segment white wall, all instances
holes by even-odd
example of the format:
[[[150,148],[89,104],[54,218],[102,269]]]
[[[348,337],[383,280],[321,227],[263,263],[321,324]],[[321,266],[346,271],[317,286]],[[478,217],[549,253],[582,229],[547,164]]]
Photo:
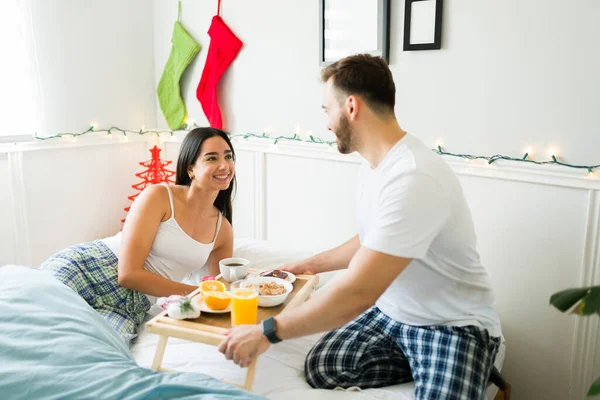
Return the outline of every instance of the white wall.
[[[0,220],[4,222],[0,231],[0,265],[11,262],[19,262],[16,240],[15,223],[15,215],[14,198],[11,181],[11,169],[12,159],[9,159],[9,154],[0,154],[0,187],[4,189],[0,191],[0,204],[3,204],[0,208]]]
[[[54,134],[60,132],[79,132],[88,128],[93,120],[105,128],[111,125],[138,130],[141,126],[152,127],[156,119],[153,46],[153,9],[145,0],[85,0],[31,0],[32,22],[39,65],[42,98],[40,102],[42,135]]]
[[[548,146],[556,146],[565,160],[577,163],[600,163],[596,149],[600,146],[600,137],[597,133],[600,117],[596,112],[600,107],[600,53],[593,50],[600,35],[600,2],[593,0],[570,2],[562,0],[460,0],[446,0],[444,6],[443,50],[439,51],[402,52],[404,1],[392,0],[391,31],[391,66],[397,85],[397,115],[402,126],[432,146],[440,136],[448,150],[481,154],[522,155],[526,146],[532,146],[536,157],[546,159]],[[222,17],[245,45],[225,75],[220,90],[222,109],[226,111],[225,128],[235,133],[260,132],[266,127],[279,134],[291,134],[297,122],[303,129],[328,138],[322,114],[318,56],[318,1],[224,0]],[[190,117],[205,125],[206,120],[195,94],[210,42],[207,32],[217,1],[183,0],[183,23],[203,48],[186,74],[182,88]],[[156,83],[169,54],[172,25],[177,15],[177,1],[154,0]],[[163,115],[158,111],[158,125],[165,126]]]
[[[0,227],[0,264],[13,263],[36,266],[52,254],[71,245],[117,234],[121,227],[120,220],[126,216],[124,209],[132,204],[127,197],[137,193],[130,185],[141,181],[133,175],[144,170],[137,162],[151,159],[146,138],[133,138],[127,141],[119,138],[109,139],[97,139],[83,138],[76,143],[60,141],[26,144],[0,146],[0,218],[4,222]]]

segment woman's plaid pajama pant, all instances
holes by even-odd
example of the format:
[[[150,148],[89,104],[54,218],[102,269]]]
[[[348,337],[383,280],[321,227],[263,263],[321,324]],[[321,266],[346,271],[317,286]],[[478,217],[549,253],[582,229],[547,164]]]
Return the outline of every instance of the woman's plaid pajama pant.
[[[445,326],[410,326],[395,321],[385,315],[376,307],[372,307],[352,322],[323,336],[310,351],[305,362],[305,376],[311,387],[327,389],[357,387],[363,388],[379,387],[415,381],[415,399],[484,399],[488,380],[500,342],[500,338],[491,337],[486,330],[472,326],[461,327]]]
[[[138,327],[142,323],[151,304],[147,297],[141,293],[118,285],[118,260],[114,253],[99,239],[93,242],[76,245],[63,250],[52,256],[41,264],[40,270],[47,271],[78,294],[107,321],[112,328],[129,344],[131,340],[137,336]]]

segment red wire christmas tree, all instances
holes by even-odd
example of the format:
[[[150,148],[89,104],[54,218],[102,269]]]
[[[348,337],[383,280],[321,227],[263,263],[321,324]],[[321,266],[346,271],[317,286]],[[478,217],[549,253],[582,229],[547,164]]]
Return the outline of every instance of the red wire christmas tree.
[[[137,196],[148,186],[164,182],[171,183],[175,182],[170,178],[175,175],[175,172],[167,169],[166,167],[172,163],[172,161],[161,160],[160,155],[161,149],[156,146],[150,149],[151,155],[151,160],[138,163],[147,169],[134,175],[142,179],[142,182],[130,186],[139,192],[127,198],[133,202]],[[131,209],[127,206],[124,210],[127,212]],[[120,221],[124,223],[125,219]]]

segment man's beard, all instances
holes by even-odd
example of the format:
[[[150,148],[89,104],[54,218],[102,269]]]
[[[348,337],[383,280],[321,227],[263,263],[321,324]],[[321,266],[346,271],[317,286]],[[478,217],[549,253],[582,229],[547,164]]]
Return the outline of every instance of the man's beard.
[[[350,125],[349,119],[345,115],[340,118],[337,129],[336,128],[335,132],[337,139],[337,143],[338,151],[343,154],[348,154],[354,152],[353,146],[353,131]]]

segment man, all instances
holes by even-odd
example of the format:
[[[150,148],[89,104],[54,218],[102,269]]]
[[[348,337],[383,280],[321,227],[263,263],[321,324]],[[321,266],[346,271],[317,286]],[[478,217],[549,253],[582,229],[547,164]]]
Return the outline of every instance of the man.
[[[498,318],[492,306],[494,299],[487,273],[480,262],[471,214],[456,176],[444,160],[425,146],[416,138],[401,129],[394,115],[395,87],[391,71],[381,58],[362,54],[344,58],[321,71],[324,88],[324,109],[328,116],[328,128],[336,134],[338,150],[343,153],[359,152],[367,162],[359,172],[358,209],[358,235],[338,247],[284,268],[293,273],[316,273],[349,268],[340,280],[302,305],[254,326],[240,326],[230,331],[218,349],[242,367],[247,366],[272,343],[329,330],[307,355],[305,372],[308,383],[315,388],[352,387],[379,387],[414,380],[416,399],[484,399],[488,379],[500,342],[501,330]]]

